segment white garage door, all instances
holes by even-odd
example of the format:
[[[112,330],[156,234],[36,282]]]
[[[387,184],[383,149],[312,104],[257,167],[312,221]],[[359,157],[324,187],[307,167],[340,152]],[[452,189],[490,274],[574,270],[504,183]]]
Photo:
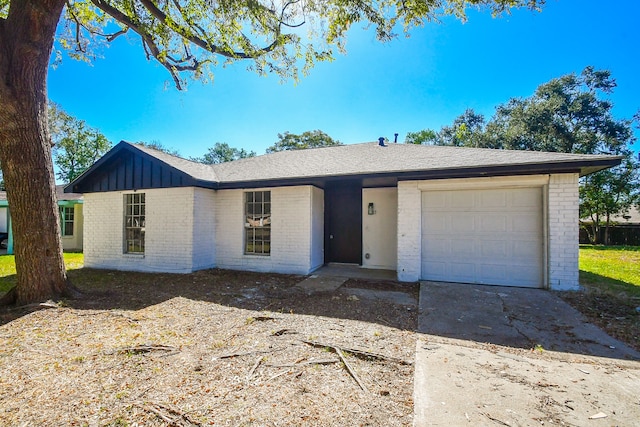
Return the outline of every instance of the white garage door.
[[[474,190],[444,191],[428,191],[422,193],[422,278],[428,280],[528,287],[543,287],[543,257],[542,188],[531,188]]]

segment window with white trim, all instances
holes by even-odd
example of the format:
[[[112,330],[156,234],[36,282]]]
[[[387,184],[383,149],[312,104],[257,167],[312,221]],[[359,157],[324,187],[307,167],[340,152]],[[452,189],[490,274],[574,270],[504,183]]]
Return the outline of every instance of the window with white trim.
[[[143,254],[145,249],[145,193],[124,194],[124,211],[125,215],[124,220],[124,253]]]
[[[271,230],[271,196],[270,191],[245,192],[245,254],[262,255],[270,255]]]
[[[61,236],[73,236],[74,224],[74,206],[60,206],[59,210],[61,230]]]

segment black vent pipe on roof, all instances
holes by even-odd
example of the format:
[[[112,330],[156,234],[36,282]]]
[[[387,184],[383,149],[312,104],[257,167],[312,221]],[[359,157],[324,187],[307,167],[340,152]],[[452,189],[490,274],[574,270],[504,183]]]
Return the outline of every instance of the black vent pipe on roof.
[[[394,133],[394,143],[395,143],[399,142],[397,141],[398,137],[398,133]]]
[[[384,137],[380,137],[378,138],[379,144],[379,146],[385,147],[386,146],[384,142],[385,142],[385,138]]]

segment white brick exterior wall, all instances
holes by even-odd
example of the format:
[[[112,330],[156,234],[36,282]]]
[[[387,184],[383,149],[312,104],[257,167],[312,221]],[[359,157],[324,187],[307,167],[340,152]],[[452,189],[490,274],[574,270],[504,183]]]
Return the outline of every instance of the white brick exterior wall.
[[[201,254],[194,256],[195,248],[207,250],[206,233],[213,228],[195,214],[196,206],[212,205],[212,197],[204,197],[204,192],[215,193],[210,190],[202,190],[188,187],[182,188],[154,189],[138,191],[146,194],[145,199],[146,209],[145,254],[123,254],[124,194],[131,193],[127,191],[95,193],[87,193],[84,197],[85,240],[84,245],[85,267],[141,271],[171,272],[180,273],[190,272],[204,265],[212,265],[211,257]],[[197,232],[193,222],[197,219],[205,226],[194,245],[194,236]],[[209,244],[209,250],[214,248]]]
[[[191,230],[193,242],[193,270],[212,268],[216,267],[216,246],[215,241],[216,237],[215,226],[216,193],[214,191],[200,188],[194,188],[194,225]]]
[[[286,187],[243,190],[221,190],[217,192],[216,215],[216,248],[217,264],[219,268],[282,273],[307,274],[318,267],[319,255],[323,247],[323,240],[319,233],[317,210],[323,203],[323,193],[310,186]],[[272,222],[271,227],[271,255],[244,255],[244,191],[265,191],[271,191]]]
[[[579,236],[578,210],[579,206],[578,183],[578,174],[551,174],[548,190],[548,273],[549,287],[554,290],[576,290],[579,286],[578,276]]]
[[[421,217],[422,213],[421,200],[421,192],[418,187],[418,181],[402,181],[398,183],[398,226],[397,231],[398,235],[397,242],[398,246],[397,255],[397,280],[411,282],[419,280],[421,275]]]
[[[185,273],[200,269],[216,267],[229,269],[298,274],[307,274],[324,264],[324,191],[310,185],[264,189],[214,191],[192,187],[145,190],[139,190],[146,194],[146,246],[144,255],[123,254],[123,218],[124,192],[87,193],[84,197],[84,240],[85,266],[94,268]],[[547,281],[551,290],[578,288],[578,174],[559,174],[550,176],[545,188]],[[421,238],[422,190],[436,181],[403,181],[398,183],[397,266],[398,279],[402,281],[418,281],[421,277]],[[268,256],[244,255],[244,191],[270,190],[272,203],[271,252]],[[502,183],[523,178],[499,178]]]

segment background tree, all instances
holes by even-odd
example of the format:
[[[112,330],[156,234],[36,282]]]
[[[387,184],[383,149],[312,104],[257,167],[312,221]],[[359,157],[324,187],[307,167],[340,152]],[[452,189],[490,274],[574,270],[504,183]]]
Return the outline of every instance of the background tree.
[[[177,0],[170,2],[146,0],[0,0],[0,162],[3,166],[8,202],[12,208],[17,284],[4,298],[4,302],[30,303],[64,294],[67,288],[67,278],[62,255],[52,158],[50,133],[48,129],[46,81],[54,42],[58,38],[60,48],[69,49],[72,56],[82,59],[92,59],[91,48],[101,41],[111,41],[126,33],[136,34],[147,58],[153,58],[168,71],[177,88],[182,88],[187,77],[207,80],[214,65],[248,59],[250,68],[261,74],[274,73],[284,78],[298,78],[299,70],[306,72],[317,62],[333,59],[333,48],[343,52],[347,33],[353,24],[361,22],[373,28],[379,41],[387,41],[394,37],[393,29],[400,25],[407,29],[452,14],[464,20],[466,6],[484,6],[495,14],[519,6],[538,7],[544,0],[449,0],[444,4],[439,0],[428,0],[409,3],[397,0],[352,0],[304,1],[236,0],[221,2],[202,0]],[[303,24],[309,30],[301,37]]]
[[[164,144],[156,140],[149,142],[139,141],[135,143],[159,151],[173,156],[182,157],[179,151],[173,148],[164,146]]]
[[[217,142],[214,146],[209,148],[207,152],[201,157],[191,159],[195,161],[206,164],[216,164],[240,159],[244,158],[255,157],[256,153],[253,151],[248,151],[242,148],[238,149],[239,148],[230,147],[229,144]]]
[[[586,229],[593,243],[598,243],[599,229],[604,226],[606,237],[612,217],[625,213],[638,201],[639,182],[637,162],[630,147],[635,140],[632,129],[633,121],[640,119],[640,112],[636,113],[633,120],[618,120],[613,115],[613,103],[606,97],[615,90],[616,84],[609,71],[595,69],[589,65],[579,74],[569,74],[540,85],[532,96],[527,98],[512,98],[506,103],[498,106],[494,115],[485,125],[485,118],[469,109],[455,119],[452,125],[443,127],[429,143],[440,145],[591,154],[610,154],[624,156],[621,166],[583,177],[580,182],[580,215],[582,227]]]
[[[53,158],[58,169],[57,176],[63,183],[69,183],[81,174],[111,148],[111,142],[102,134],[98,130],[88,127],[85,122],[69,115],[56,104],[51,103],[49,107],[49,124],[53,145]]]
[[[278,141],[266,149],[266,153],[271,153],[281,151],[324,147],[328,146],[343,145],[340,141],[335,140],[322,131],[318,130],[306,131],[299,135],[290,133],[288,131],[283,134],[278,134]]]
[[[627,214],[640,200],[640,194],[638,182],[640,164],[632,154],[628,153],[621,165],[582,178],[579,191],[580,199],[580,210],[581,226],[587,233],[592,244],[604,243],[609,245],[609,228],[612,224],[612,217]],[[600,240],[601,230],[604,226],[604,237],[602,243]]]
[[[477,147],[482,145],[482,137],[485,125],[485,119],[483,115],[477,113],[472,109],[467,109],[463,114],[455,118],[452,125],[442,127],[439,133],[436,141],[437,145],[457,146],[468,147]]]
[[[425,129],[420,131],[414,132],[407,132],[405,139],[405,143],[409,144],[424,145],[436,145],[438,138],[438,133],[431,129]]]

